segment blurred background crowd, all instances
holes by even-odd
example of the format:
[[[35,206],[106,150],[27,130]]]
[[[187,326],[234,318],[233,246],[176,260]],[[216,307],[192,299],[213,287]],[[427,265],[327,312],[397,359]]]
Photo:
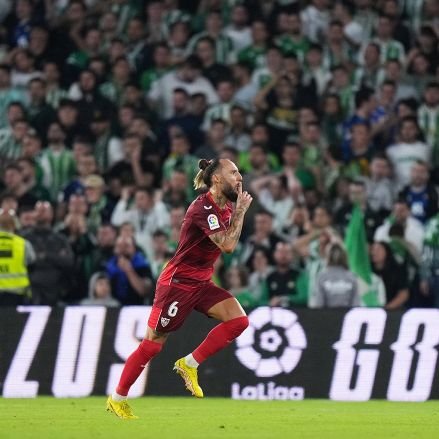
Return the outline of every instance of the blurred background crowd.
[[[110,306],[152,304],[155,280],[175,250],[186,208],[196,195],[192,184],[199,158],[229,158],[239,165],[245,186],[255,197],[246,219],[238,251],[221,258],[215,268],[215,282],[234,293],[245,307],[259,305],[317,307],[348,306],[382,306],[390,309],[439,306],[439,223],[437,186],[439,182],[439,2],[435,0],[199,0],[1,0],[0,13],[0,305],[30,303],[38,305],[103,304]]]

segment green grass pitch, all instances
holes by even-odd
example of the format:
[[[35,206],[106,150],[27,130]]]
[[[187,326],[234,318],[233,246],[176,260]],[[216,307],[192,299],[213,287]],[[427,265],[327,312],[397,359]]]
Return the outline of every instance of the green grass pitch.
[[[374,401],[363,403],[347,403],[318,400],[292,401],[237,401],[219,398],[207,398],[199,400],[190,397],[170,398],[147,397],[131,400],[134,413],[140,416],[140,420],[124,421],[105,411],[105,397],[94,397],[79,399],[57,399],[49,397],[39,397],[35,399],[0,399],[0,439],[42,438],[46,439],[81,438],[107,438],[202,439],[259,438],[313,438],[324,439],[328,438],[379,439],[400,438],[431,439],[439,437],[439,402],[413,403],[395,403],[383,401]]]

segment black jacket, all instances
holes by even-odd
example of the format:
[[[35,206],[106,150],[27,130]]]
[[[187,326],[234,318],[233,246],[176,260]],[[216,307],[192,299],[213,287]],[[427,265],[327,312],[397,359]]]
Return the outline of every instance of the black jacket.
[[[32,291],[33,303],[37,305],[44,305],[55,306],[62,298],[66,289],[64,282],[69,272],[73,266],[74,260],[72,249],[65,236],[55,232],[50,228],[44,227],[34,227],[23,232],[23,237],[32,243],[36,254],[36,260],[30,272],[30,279]]]

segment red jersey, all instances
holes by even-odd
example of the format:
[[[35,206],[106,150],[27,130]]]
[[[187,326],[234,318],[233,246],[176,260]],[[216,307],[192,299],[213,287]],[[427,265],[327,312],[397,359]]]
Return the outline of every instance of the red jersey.
[[[229,227],[232,211],[232,205],[229,201],[223,209],[222,209],[215,203],[210,193],[210,191],[197,197],[188,208],[182,224],[180,239],[175,255],[169,262],[159,277],[157,283],[169,285],[174,277],[180,279],[185,279],[193,281],[206,281],[210,279],[213,273],[213,265],[222,252],[218,247],[209,237],[209,235],[225,230]]]

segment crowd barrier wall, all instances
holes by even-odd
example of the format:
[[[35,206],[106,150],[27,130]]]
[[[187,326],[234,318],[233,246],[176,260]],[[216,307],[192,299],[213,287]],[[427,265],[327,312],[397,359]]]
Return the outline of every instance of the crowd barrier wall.
[[[405,312],[390,312],[377,308],[357,308],[342,310],[314,310],[259,307],[248,311],[250,326],[231,346],[206,361],[199,369],[199,379],[206,396],[219,396],[237,399],[282,400],[316,398],[349,401],[366,401],[370,399],[385,399],[395,401],[423,401],[439,398],[438,359],[439,331],[439,309],[412,309]],[[107,394],[114,389],[126,359],[144,335],[150,310],[148,306],[113,308],[78,306],[59,308],[22,306],[0,309],[0,394],[4,397],[35,397],[39,395],[52,395],[56,397],[82,397]],[[179,331],[171,335],[163,351],[148,366],[131,390],[130,396],[157,395],[164,396],[187,395],[181,380],[172,370],[175,360],[192,351],[214,325],[214,321],[194,312]]]

